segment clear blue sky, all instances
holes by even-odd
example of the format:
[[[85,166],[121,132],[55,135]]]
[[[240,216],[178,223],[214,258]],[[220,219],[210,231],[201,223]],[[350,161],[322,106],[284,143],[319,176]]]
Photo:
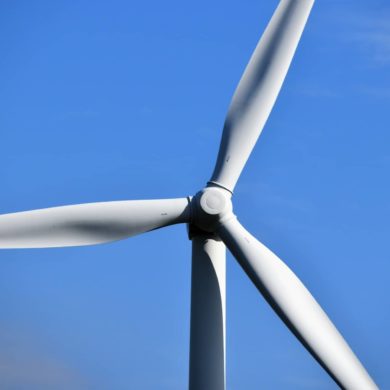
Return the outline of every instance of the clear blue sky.
[[[0,6],[0,213],[93,201],[191,196],[206,183],[212,172],[228,103],[251,53],[278,1],[130,1],[1,1]],[[390,6],[388,0],[317,1],[282,92],[237,187],[234,200],[239,221],[290,265],[321,303],[382,389],[390,389],[390,248],[390,187],[389,182],[390,160]],[[151,389],[183,389],[187,387],[189,340],[190,272],[190,246],[184,226],[175,226],[117,243],[92,247],[40,250],[0,251],[0,388],[8,390]],[[229,254],[227,289],[227,384],[229,389],[332,389],[336,386],[278,319]]]

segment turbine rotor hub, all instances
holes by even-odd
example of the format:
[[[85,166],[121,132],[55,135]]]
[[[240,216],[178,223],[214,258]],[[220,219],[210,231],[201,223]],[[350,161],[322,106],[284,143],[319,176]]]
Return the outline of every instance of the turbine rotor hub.
[[[191,203],[192,213],[192,223],[198,228],[206,232],[214,232],[221,223],[222,219],[229,215],[232,215],[232,210],[231,193],[221,188],[215,187],[206,187],[195,195]]]

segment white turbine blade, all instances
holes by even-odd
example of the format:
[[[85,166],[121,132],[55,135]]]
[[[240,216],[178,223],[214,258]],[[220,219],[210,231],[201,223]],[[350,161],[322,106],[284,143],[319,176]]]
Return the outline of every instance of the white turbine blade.
[[[33,248],[78,246],[98,244],[122,239],[168,225],[179,223],[188,223],[190,219],[189,204],[189,199],[183,198],[181,199],[153,200],[119,201],[83,204],[57,207],[0,215],[0,248]]]
[[[281,0],[279,5],[258,44],[247,66],[234,95],[225,121],[220,148],[214,172],[210,181],[227,189],[232,192],[255,144],[264,126],[274,104],[288,70],[311,9],[313,4],[314,0]]]
[[[232,218],[224,223],[219,229],[218,233],[222,240],[238,261],[244,270],[261,293],[278,315],[301,342],[331,376],[341,388],[365,390],[377,389],[376,385],[360,362],[326,314],[295,274],[277,256],[258,241],[238,222],[236,218]]]

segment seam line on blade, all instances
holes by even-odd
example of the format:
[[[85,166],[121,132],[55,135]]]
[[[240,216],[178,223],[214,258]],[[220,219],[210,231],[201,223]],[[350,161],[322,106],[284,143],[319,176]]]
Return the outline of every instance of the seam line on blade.
[[[233,191],[218,182],[211,180],[207,182],[207,187],[210,187],[215,186],[223,189],[227,191],[233,195]]]

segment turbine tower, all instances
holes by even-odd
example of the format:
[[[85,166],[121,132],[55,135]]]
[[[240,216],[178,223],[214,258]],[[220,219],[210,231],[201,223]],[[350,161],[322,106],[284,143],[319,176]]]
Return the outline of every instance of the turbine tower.
[[[205,187],[192,197],[158,200],[116,201],[65,206],[0,215],[0,248],[41,248],[92,245],[118,240],[173,224],[188,224],[189,237],[192,241],[192,267],[189,390],[225,390],[225,283],[225,248],[228,248],[252,282],[279,317],[308,351],[341,388],[355,390],[377,389],[376,385],[337,329],[314,298],[288,266],[247,231],[241,224],[233,212],[232,196],[235,186],[273,107],[291,62],[313,4],[314,0],[281,0],[254,52],[235,91],[225,120],[219,152],[213,174]]]

